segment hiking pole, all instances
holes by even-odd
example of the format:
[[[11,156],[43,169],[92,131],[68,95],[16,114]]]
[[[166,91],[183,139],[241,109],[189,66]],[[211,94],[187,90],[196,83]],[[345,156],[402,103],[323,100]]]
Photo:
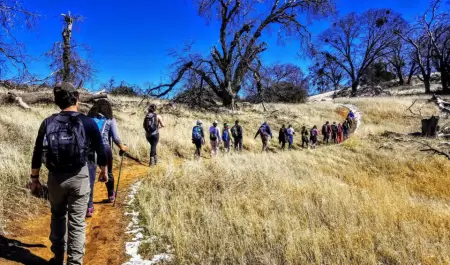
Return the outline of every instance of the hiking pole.
[[[114,208],[115,206],[115,204],[117,200],[118,196],[118,192],[120,180],[122,170],[123,160],[124,156],[126,152],[125,152],[121,150],[119,153],[120,157],[121,155],[121,160],[119,170],[119,174],[116,188],[115,197],[116,195],[113,205]]]

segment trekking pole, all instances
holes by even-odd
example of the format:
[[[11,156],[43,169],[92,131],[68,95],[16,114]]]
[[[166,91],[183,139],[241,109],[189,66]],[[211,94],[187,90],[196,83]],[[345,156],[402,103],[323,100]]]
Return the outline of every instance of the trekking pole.
[[[115,197],[116,195],[113,205],[114,208],[115,206],[115,204],[117,200],[118,196],[118,192],[120,180],[122,170],[123,160],[124,156],[126,152],[120,151],[119,154],[121,156],[121,160],[119,170],[119,174],[116,188]]]

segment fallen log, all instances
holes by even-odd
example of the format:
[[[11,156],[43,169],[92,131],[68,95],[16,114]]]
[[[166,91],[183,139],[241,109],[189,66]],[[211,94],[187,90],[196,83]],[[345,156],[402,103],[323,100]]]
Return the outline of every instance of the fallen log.
[[[448,102],[444,100],[440,97],[435,94],[434,94],[432,98],[431,97],[430,102],[434,102],[438,107],[441,111],[447,114],[450,114],[450,102]]]
[[[9,92],[5,95],[0,97],[0,104],[10,104],[17,103],[21,107],[25,109],[32,109],[28,105],[37,104],[50,104],[54,103],[54,98],[53,93],[49,92],[39,92],[23,93],[17,94],[13,92]],[[107,99],[107,93],[96,94],[82,93],[79,96],[79,101],[83,103],[92,103],[99,99]]]

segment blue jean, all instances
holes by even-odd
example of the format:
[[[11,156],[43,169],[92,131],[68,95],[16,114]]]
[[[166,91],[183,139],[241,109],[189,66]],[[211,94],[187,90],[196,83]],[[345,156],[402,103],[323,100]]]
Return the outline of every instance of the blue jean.
[[[112,172],[113,158],[112,154],[112,150],[110,146],[105,144],[104,146],[107,157],[107,159],[108,183],[107,181],[106,185],[108,193],[108,197],[109,197],[113,196],[114,192],[114,177]],[[89,198],[88,207],[90,208],[94,207],[93,202],[94,186],[96,178],[96,170],[97,166],[95,162],[88,162],[89,176],[90,180],[90,184],[91,190]]]
[[[291,135],[288,135],[289,147],[289,149],[291,149],[293,144],[293,137],[295,136]]]

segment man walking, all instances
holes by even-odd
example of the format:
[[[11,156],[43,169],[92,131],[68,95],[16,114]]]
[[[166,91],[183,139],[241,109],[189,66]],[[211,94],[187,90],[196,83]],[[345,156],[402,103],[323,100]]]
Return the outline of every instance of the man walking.
[[[220,131],[218,127],[217,128],[218,122],[219,121],[214,121],[213,124],[214,125],[210,127],[209,132],[210,136],[211,152],[211,157],[213,157],[217,155],[221,140]]]
[[[236,120],[234,125],[231,130],[233,138],[234,138],[234,147],[235,151],[237,151],[241,152],[243,148],[243,129],[241,125],[239,125],[239,120]]]
[[[270,135],[270,138],[273,138],[271,129],[268,123],[266,122],[264,122],[260,127],[257,132],[254,138],[256,139],[259,134],[261,137],[263,147],[262,148],[262,152],[267,151],[268,147],[268,140]]]
[[[201,150],[202,146],[205,142],[204,135],[204,133],[202,125],[203,124],[201,120],[197,120],[196,124],[197,125],[193,127],[192,136],[192,141],[195,146],[196,146],[196,150],[194,156],[197,160],[198,159],[201,157]]]
[[[55,257],[51,259],[50,264],[63,265],[66,243],[66,230],[68,230],[67,259],[67,265],[81,265],[83,261],[85,241],[85,217],[88,205],[90,190],[89,174],[87,164],[89,147],[97,154],[97,163],[101,170],[99,180],[104,182],[108,181],[106,165],[106,155],[100,132],[96,124],[93,120],[78,112],[78,91],[69,83],[63,83],[54,88],[55,103],[62,111],[45,119],[39,128],[32,159],[31,188],[32,192],[41,189],[39,174],[43,158],[49,171],[48,180],[49,199],[51,206],[51,228],[50,239],[52,243],[51,249]],[[68,214],[68,223],[65,215]]]
[[[329,142],[331,130],[331,128],[328,120],[322,127],[323,142],[324,144],[328,144]]]

